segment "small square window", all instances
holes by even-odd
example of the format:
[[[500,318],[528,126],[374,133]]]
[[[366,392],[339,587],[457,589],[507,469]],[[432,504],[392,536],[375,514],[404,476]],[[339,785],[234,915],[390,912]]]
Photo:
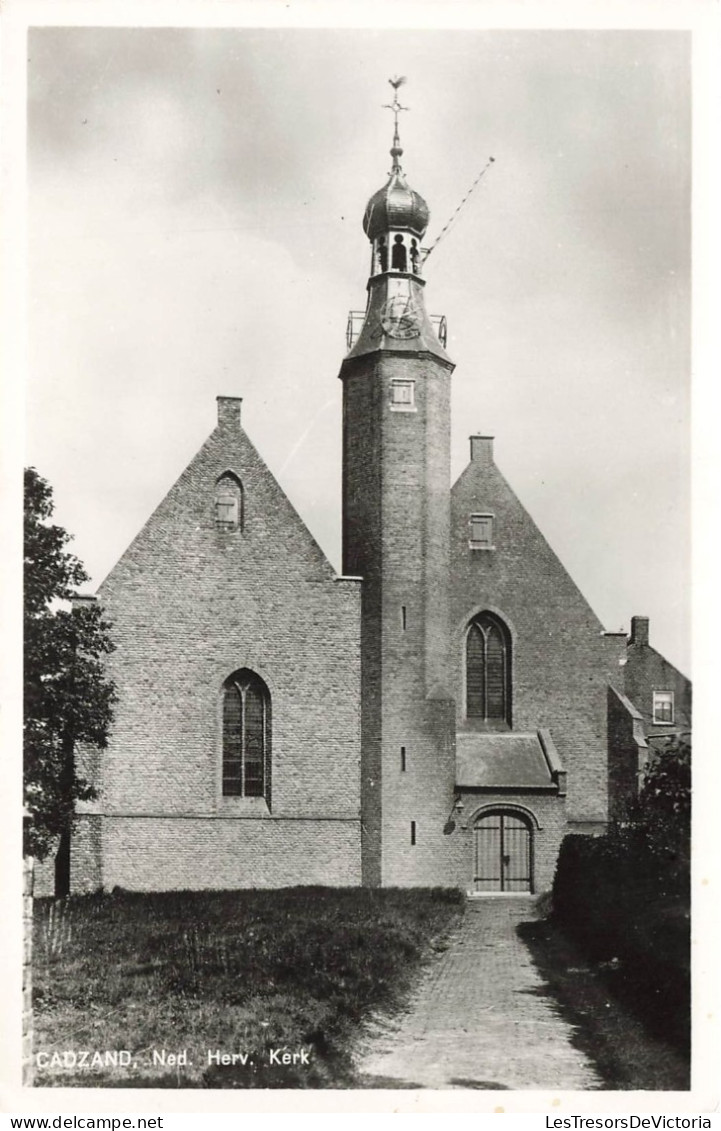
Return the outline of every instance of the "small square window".
[[[674,699],[673,692],[667,691],[653,691],[653,722],[656,724],[672,724],[674,721]]]
[[[469,523],[470,529],[469,545],[471,549],[494,549],[494,516],[489,514],[476,514],[471,516]]]
[[[393,411],[401,411],[412,412],[416,411],[414,394],[415,390],[415,382],[412,380],[393,379],[390,383],[390,406]]]

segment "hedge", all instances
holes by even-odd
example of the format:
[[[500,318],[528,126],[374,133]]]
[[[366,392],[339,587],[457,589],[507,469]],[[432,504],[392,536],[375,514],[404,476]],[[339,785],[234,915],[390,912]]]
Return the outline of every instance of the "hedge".
[[[690,1012],[690,920],[687,870],[676,861],[654,854],[642,837],[610,835],[597,838],[569,834],[562,843],[553,886],[553,918],[592,962],[608,962],[612,968],[621,971],[646,1019],[677,1043],[687,1044]]]

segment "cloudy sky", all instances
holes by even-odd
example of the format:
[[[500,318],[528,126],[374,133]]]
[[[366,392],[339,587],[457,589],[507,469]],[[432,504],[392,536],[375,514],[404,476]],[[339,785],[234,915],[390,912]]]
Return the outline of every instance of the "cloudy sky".
[[[74,547],[98,585],[212,429],[216,394],[242,395],[245,428],[335,566],[340,567],[341,364],[348,310],[364,308],[369,250],[360,224],[366,200],[387,178],[391,129],[389,75],[404,74],[402,129],[405,172],[431,206],[431,243],[491,154],[496,161],[427,263],[428,310],[448,317],[453,376],[453,472],[461,472],[471,431],[495,434],[498,464],[608,629],[627,629],[633,613],[651,616],[651,641],[684,671],[690,672],[689,609],[690,36],[678,31],[130,29],[126,28],[31,28],[28,43],[28,178],[30,270],[26,457],[54,486],[57,520],[75,535]]]

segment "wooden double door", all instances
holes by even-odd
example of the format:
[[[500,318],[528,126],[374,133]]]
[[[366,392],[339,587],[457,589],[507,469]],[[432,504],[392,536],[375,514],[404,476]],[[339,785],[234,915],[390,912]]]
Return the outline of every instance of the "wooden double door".
[[[473,888],[475,892],[531,892],[533,888],[532,865],[533,861],[531,824],[516,813],[500,809],[480,816],[474,826],[474,859]]]

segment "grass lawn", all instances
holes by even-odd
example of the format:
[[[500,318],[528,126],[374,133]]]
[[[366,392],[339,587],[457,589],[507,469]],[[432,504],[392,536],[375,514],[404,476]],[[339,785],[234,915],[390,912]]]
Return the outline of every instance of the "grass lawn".
[[[422,963],[444,943],[464,912],[461,892],[444,889],[335,889],[318,887],[202,893],[118,893],[35,901],[33,968],[34,1046],[37,1086],[272,1088],[353,1086],[350,1047],[360,1022],[370,1009],[396,1010],[404,1000]],[[122,1052],[117,1064],[92,1064],[92,1053]],[[218,1063],[209,1053],[236,1057],[235,1063]],[[74,1063],[71,1054],[89,1053],[85,1064]]]

